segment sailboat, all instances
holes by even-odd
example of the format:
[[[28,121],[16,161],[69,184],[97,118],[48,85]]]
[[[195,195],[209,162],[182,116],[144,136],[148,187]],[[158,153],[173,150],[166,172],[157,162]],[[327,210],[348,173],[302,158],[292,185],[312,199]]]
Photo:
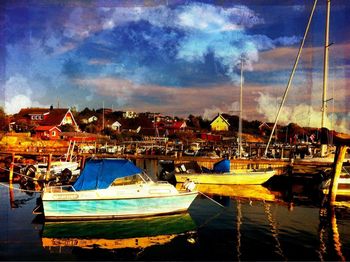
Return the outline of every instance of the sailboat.
[[[267,157],[268,149],[272,139],[272,137],[276,129],[277,123],[285,101],[293,79],[301,54],[311,23],[315,9],[317,4],[317,0],[315,0],[311,12],[305,32],[302,40],[294,63],[293,68],[291,73],[279,108],[277,114],[275,118],[274,125],[271,132],[265,151],[264,156]],[[328,71],[328,67],[329,41],[329,28],[330,6],[330,1],[327,1],[326,19],[325,40],[324,57],[323,80],[322,108],[322,115],[321,124],[323,129],[325,126],[326,113],[327,99],[327,95]],[[322,145],[321,151],[324,151],[325,151],[326,145]],[[325,152],[321,152],[322,155]]]
[[[230,185],[260,185],[264,183],[277,173],[276,171],[271,169],[249,169],[231,170],[230,165],[230,159],[224,159],[214,164],[214,168],[212,169],[198,167],[196,172],[194,169],[186,169],[185,165],[183,164],[178,168],[175,167],[175,175],[177,183],[184,183],[187,181],[192,181],[198,184]],[[242,108],[243,74],[243,57],[241,60],[241,69],[240,98],[240,107],[238,143],[238,150],[239,158],[242,158],[243,151],[242,144]]]

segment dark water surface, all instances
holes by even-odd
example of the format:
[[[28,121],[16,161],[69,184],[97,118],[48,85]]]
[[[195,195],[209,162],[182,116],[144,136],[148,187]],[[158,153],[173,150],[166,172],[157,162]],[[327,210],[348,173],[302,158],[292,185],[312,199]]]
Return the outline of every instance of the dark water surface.
[[[244,195],[239,186],[226,189],[222,196],[217,194],[213,197],[220,205],[202,195],[198,196],[187,213],[179,215],[153,218],[116,221],[104,221],[64,223],[45,223],[38,217],[32,214],[38,194],[30,195],[18,190],[18,184],[11,192],[8,187],[8,183],[1,183],[0,190],[1,199],[0,206],[0,260],[65,260],[111,260],[186,261],[271,260],[283,261],[287,260],[336,261],[350,259],[350,208],[337,207],[333,216],[328,219],[320,219],[318,206],[310,202],[296,204],[292,206],[286,202],[274,200],[263,194],[257,186],[243,190],[251,195],[244,198],[235,195]],[[254,198],[259,195],[263,196],[258,201]],[[230,196],[229,190],[237,193]]]

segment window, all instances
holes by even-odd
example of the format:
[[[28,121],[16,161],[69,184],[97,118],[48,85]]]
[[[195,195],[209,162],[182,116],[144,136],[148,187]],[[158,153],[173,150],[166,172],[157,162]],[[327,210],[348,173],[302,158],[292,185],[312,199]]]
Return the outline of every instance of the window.
[[[43,118],[43,116],[41,115],[31,115],[31,120],[42,120]]]
[[[56,131],[52,131],[51,135],[54,136],[56,136]]]
[[[119,178],[116,179],[112,184],[113,186],[124,185],[128,185],[132,184],[141,183],[143,182],[142,178],[137,174],[136,175],[130,176]]]

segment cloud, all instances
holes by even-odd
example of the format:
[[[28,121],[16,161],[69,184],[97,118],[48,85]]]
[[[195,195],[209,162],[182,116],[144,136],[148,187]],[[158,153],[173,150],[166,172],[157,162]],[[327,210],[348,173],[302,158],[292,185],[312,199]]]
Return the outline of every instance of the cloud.
[[[122,106],[126,104],[126,101],[130,100],[132,95],[138,90],[137,85],[136,85],[128,80],[110,78],[106,78],[90,79],[76,79],[75,81],[81,88],[90,90],[104,96],[112,96],[116,101],[119,106]]]
[[[4,109],[7,114],[14,114],[19,112],[21,108],[32,107],[48,107],[48,105],[43,105],[37,101],[36,101],[35,97],[37,93],[37,90],[33,90],[29,83],[28,79],[20,75],[16,75],[11,77],[6,81],[5,86],[5,107]]]
[[[110,60],[106,59],[90,59],[88,62],[88,64],[95,65],[103,65],[110,64],[111,62]]]
[[[205,31],[209,32],[228,31],[234,31],[252,27],[258,24],[264,23],[263,19],[257,16],[257,14],[246,6],[237,6],[230,8],[224,8],[220,6],[215,6],[207,4],[201,3],[193,3],[187,6],[183,6],[178,10],[180,10],[177,15],[178,21],[178,25],[182,27],[186,27],[192,29]]]
[[[149,111],[162,112],[171,115],[175,114],[179,116],[186,116],[191,113],[198,115],[202,115],[206,105],[213,105],[213,107],[222,108],[219,112],[230,111],[237,111],[238,106],[236,101],[232,102],[233,98],[226,94],[233,92],[233,87],[230,85],[215,86],[207,89],[200,89],[201,99],[198,98],[199,87],[196,86],[184,88],[180,88],[169,86],[147,85],[141,85],[128,80],[108,77],[99,77],[101,78],[81,79],[74,80],[76,84],[85,91],[92,91],[109,99],[109,102],[119,107],[126,107],[140,112]]]
[[[88,37],[92,34],[100,30],[101,30],[101,23],[98,11],[97,13],[94,8],[84,8],[80,7],[75,7],[69,10],[70,12],[67,19],[64,20],[63,25],[63,36],[67,38],[80,41]]]
[[[306,127],[320,127],[321,125],[322,112],[318,109],[316,110],[312,106],[302,103],[292,106],[288,106],[284,105],[280,114],[279,118],[278,123],[286,125],[290,123],[296,123],[301,126]],[[265,119],[269,122],[275,122],[280,102],[277,105],[275,98],[268,94],[259,93],[259,97],[256,99],[257,105],[256,111],[263,115]],[[345,116],[342,117],[338,115],[328,113],[326,119],[326,128],[333,129],[339,132],[350,133],[350,128],[348,122],[349,113]]]
[[[291,45],[295,43],[298,38],[294,36],[288,37],[281,37],[274,40],[264,35],[254,35],[250,34],[245,30],[259,24],[263,24],[264,20],[251,10],[243,5],[225,9],[219,6],[215,6],[204,4],[193,4],[182,8],[182,12],[179,13],[179,25],[189,29],[184,38],[179,41],[179,48],[177,57],[190,62],[199,61],[203,62],[205,57],[208,53],[212,53],[215,57],[223,66],[226,70],[226,75],[236,84],[239,80],[238,72],[242,56],[244,59],[244,70],[253,70],[253,66],[259,59],[259,52],[263,50],[269,50],[275,48],[276,45]],[[198,22],[198,17],[201,17],[200,22]]]
[[[284,46],[291,46],[295,44],[300,42],[302,38],[301,37],[293,36],[289,37],[285,36],[281,37],[279,37],[273,40],[273,43],[277,45]]]
[[[247,33],[245,30],[264,23],[263,18],[246,6],[238,5],[229,8],[203,3],[195,3],[170,7],[163,5],[142,7],[128,7],[100,8],[99,12],[103,15],[103,28],[109,30],[126,27],[129,35],[133,34],[133,38],[128,39],[132,43],[141,44],[155,48],[156,62],[159,57],[159,62],[164,63],[163,59],[170,65],[174,62],[173,57],[165,57],[175,52],[176,61],[184,61],[188,63],[186,67],[196,63],[206,63],[205,59],[208,54],[212,54],[215,60],[225,71],[226,76],[236,83],[239,79],[237,73],[241,57],[245,57],[245,70],[253,70],[253,64],[259,60],[259,51],[273,48],[277,45],[285,45],[294,44],[298,37],[281,37],[274,40],[264,35],[255,35]],[[153,30],[146,31],[144,27],[138,29],[138,34],[134,34],[130,24],[135,23],[141,24],[146,21]],[[172,46],[172,51],[167,50],[167,46]],[[146,78],[153,79],[146,73]],[[119,34],[124,34],[120,29]],[[172,33],[168,33],[170,29]]]
[[[239,102],[236,101],[229,105],[224,105],[220,107],[214,106],[208,107],[210,108],[205,108],[203,114],[203,119],[211,120],[219,113],[226,113],[234,115],[239,115]]]

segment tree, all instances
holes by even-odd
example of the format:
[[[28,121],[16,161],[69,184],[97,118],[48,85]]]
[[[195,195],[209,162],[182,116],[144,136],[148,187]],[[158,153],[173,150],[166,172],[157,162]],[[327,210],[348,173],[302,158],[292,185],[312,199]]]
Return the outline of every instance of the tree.
[[[75,132],[75,130],[73,126],[69,124],[64,124],[66,125],[62,125],[58,128],[63,132]]]
[[[99,129],[97,125],[93,123],[88,124],[85,128],[85,131],[89,133],[98,133]]]
[[[6,115],[4,111],[3,107],[0,107],[0,130],[5,131],[9,130],[8,129],[8,124],[6,119]]]

